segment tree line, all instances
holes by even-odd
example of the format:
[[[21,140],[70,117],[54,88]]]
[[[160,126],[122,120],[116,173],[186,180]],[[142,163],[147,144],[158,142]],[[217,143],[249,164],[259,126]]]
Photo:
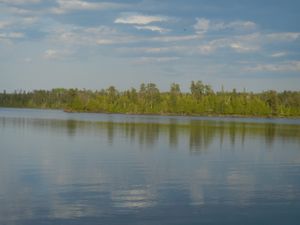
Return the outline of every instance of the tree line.
[[[223,90],[216,92],[210,86],[205,84],[201,81],[192,81],[190,87],[190,92],[182,92],[179,84],[172,83],[168,92],[161,92],[155,83],[142,83],[139,89],[132,88],[124,91],[119,91],[113,86],[98,91],[58,88],[50,90],[36,90],[28,92],[22,91],[16,91],[13,93],[0,92],[0,107],[8,107],[58,109],[63,109],[69,112],[89,112],[112,113],[145,114],[176,115],[206,115],[249,116],[278,117],[295,117],[300,116],[300,91],[289,91],[277,92],[273,90],[265,91],[260,93],[246,92],[247,91],[239,92],[235,89],[228,91]]]

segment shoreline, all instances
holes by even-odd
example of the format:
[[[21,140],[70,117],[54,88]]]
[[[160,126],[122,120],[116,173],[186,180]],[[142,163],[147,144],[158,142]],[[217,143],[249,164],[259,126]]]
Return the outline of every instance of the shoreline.
[[[219,118],[240,118],[259,119],[300,119],[300,116],[273,116],[267,115],[269,116],[248,115],[230,114],[184,114],[164,113],[134,113],[130,112],[126,113],[116,112],[107,112],[87,111],[79,111],[73,110],[59,109],[57,110],[62,110],[66,113],[71,113],[69,114],[76,113],[86,113],[103,114],[114,115],[112,114],[119,115],[130,115],[135,116],[133,115],[140,116],[169,116],[188,117],[203,117],[214,118],[212,117]]]
[[[122,115],[143,116],[166,116],[187,117],[193,117],[222,118],[228,118],[235,119],[233,118],[258,119],[300,119],[300,116],[273,116],[267,115],[269,116],[250,115],[228,114],[185,114],[163,113],[134,113],[130,112],[126,113],[118,112],[111,112],[89,111],[80,111],[67,109],[59,108],[54,108],[32,107],[6,107],[0,106],[0,109],[25,109],[46,110],[59,110],[64,112],[65,113],[73,114],[74,113],[98,114],[117,115]]]

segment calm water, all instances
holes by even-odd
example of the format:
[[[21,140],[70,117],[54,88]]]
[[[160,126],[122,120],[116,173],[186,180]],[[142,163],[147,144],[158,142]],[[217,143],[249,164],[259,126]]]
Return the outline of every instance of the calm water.
[[[285,224],[300,224],[300,120],[272,119],[232,119],[115,115],[93,114],[69,114],[59,111],[8,109],[0,109],[0,224],[6,225],[81,224],[131,224],[149,225],[158,224]]]

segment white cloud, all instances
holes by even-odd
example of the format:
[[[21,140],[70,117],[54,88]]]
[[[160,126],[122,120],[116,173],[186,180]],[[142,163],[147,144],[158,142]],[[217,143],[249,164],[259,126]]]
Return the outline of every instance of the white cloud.
[[[41,13],[41,11],[35,11],[22,8],[21,8],[17,6],[8,6],[10,7],[6,7],[5,10],[6,12],[11,14],[15,14],[19,16],[26,15],[30,16],[35,15]]]
[[[51,38],[54,42],[59,42],[63,43],[67,45],[95,45],[98,40],[106,38],[108,34],[110,34],[114,33],[112,29],[103,26],[99,27],[92,28],[88,28],[73,26],[62,26],[55,28],[52,33]]]
[[[286,62],[274,64],[259,64],[255,66],[245,68],[246,71],[251,72],[300,72],[300,61],[288,61]]]
[[[261,33],[257,32],[251,34],[228,37],[228,39],[232,39],[233,41],[238,42],[244,44],[249,47],[253,48],[254,51],[256,47],[263,46],[267,45],[271,43],[286,42],[290,42],[298,40],[300,37],[300,33],[287,32],[267,33]]]
[[[207,44],[205,45],[201,45],[196,48],[196,49],[198,53],[206,55],[209,54],[213,53],[217,48],[219,46],[215,46],[211,44]]]
[[[58,7],[54,8],[51,10],[53,13],[60,14],[65,13],[70,11],[83,10],[96,10],[115,9],[120,8],[125,6],[126,5],[122,4],[107,2],[89,2],[81,0],[57,0]]]
[[[5,21],[0,21],[0,29],[2,29],[8,31],[18,30],[20,29],[25,30],[23,29],[29,27],[37,22],[38,22],[38,18],[34,17],[16,17],[14,18],[10,18]]]
[[[194,26],[195,32],[204,36],[211,31],[234,30],[243,31],[256,31],[256,32],[244,35],[237,35],[233,33],[224,33],[225,38],[216,39],[212,39],[205,44],[200,45],[197,49],[200,54],[210,54],[221,48],[229,48],[233,50],[238,53],[248,53],[260,51],[262,47],[267,45],[271,43],[284,42],[290,42],[295,41],[300,39],[300,32],[285,32],[263,33],[257,32],[257,26],[254,22],[250,21],[242,21],[240,20],[229,22],[212,21],[205,18],[197,18],[196,24]],[[283,54],[276,54],[271,57],[279,57],[283,56]]]
[[[169,29],[162,28],[158,26],[135,26],[136,29],[141,30],[148,30],[161,33],[166,33],[170,31]]]
[[[196,18],[196,24],[193,26],[196,32],[196,33],[203,34],[210,31],[217,31],[229,29],[246,31],[250,30],[254,30],[256,28],[256,24],[254,22],[250,21],[235,21],[227,23],[222,21],[221,22],[217,22],[209,20],[205,18]]]
[[[186,45],[181,46],[175,45],[170,45],[172,46],[158,47],[138,47],[134,48],[124,47],[118,48],[118,52],[122,53],[123,54],[132,54],[132,53],[136,54],[153,55],[166,54],[166,53],[174,55],[175,53],[181,55],[185,54],[189,54],[191,53],[193,49],[189,46],[184,46]]]
[[[100,38],[96,40],[96,44],[99,45],[110,45],[115,43],[113,40],[109,39],[100,39]]]
[[[0,39],[19,39],[25,37],[25,35],[23,33],[19,32],[10,32],[6,33],[0,33]]]
[[[206,55],[211,54],[220,49],[230,49],[238,53],[249,53],[258,51],[262,48],[261,47],[260,43],[251,35],[244,35],[240,36],[231,36],[223,38],[211,40],[206,43],[197,46],[196,48],[196,52],[201,54],[205,54]]]
[[[209,54],[213,53],[217,50],[223,48],[228,48],[238,53],[252,53],[260,51],[264,48],[263,47],[271,43],[286,42],[296,41],[300,37],[300,33],[270,33],[272,34],[255,32],[250,34],[244,35],[230,35],[223,38],[216,39],[212,39],[212,40],[197,47],[198,52],[201,54]],[[281,57],[287,54],[284,52],[280,52],[271,54],[270,53],[271,57]]]
[[[141,48],[136,50],[140,50],[146,53],[161,53],[168,52],[169,50],[169,48],[167,47],[155,47],[151,48]]]
[[[145,25],[156,22],[164,22],[170,20],[166,17],[162,16],[151,16],[145,15],[138,14],[134,15],[125,15],[116,19],[114,22],[116,23],[123,24],[132,24],[141,25]]]
[[[283,57],[287,55],[287,53],[285,52],[276,52],[272,54],[271,53],[271,57],[276,58]]]
[[[63,25],[61,25],[47,32],[51,33],[48,38],[50,42],[62,44],[69,47],[84,46],[108,45],[115,44],[121,44],[133,42],[139,40],[136,37],[121,33],[114,29],[107,26],[91,27],[87,28],[83,27]]]
[[[196,49],[196,53],[200,54],[204,54],[206,55],[214,53],[217,50],[223,48],[229,47],[233,40],[232,40],[229,38],[223,38],[221,39],[216,39],[203,44],[199,45],[194,49]]]
[[[185,52],[189,50],[189,47],[187,46],[181,46],[173,45],[175,46],[161,47],[144,48],[138,49],[141,50],[143,52],[152,54],[163,53],[177,52],[180,53]]]
[[[164,36],[154,37],[148,40],[150,40],[160,42],[173,42],[188,41],[193,40],[200,39],[203,37],[200,35],[185,35],[181,36]]]
[[[45,51],[43,56],[45,59],[52,60],[59,60],[67,58],[73,55],[74,53],[74,52],[67,50],[51,49],[49,49]]]
[[[8,33],[8,37],[11,38],[16,38],[16,39],[25,37],[25,35],[23,33],[19,32],[10,32],[12,33]]]
[[[127,52],[142,52],[148,54],[172,53],[176,53],[180,55],[195,55],[199,54],[204,55],[209,55],[213,54],[218,50],[222,49],[226,49],[231,50],[238,53],[251,53],[256,52],[261,50],[261,44],[254,37],[257,35],[249,35],[235,36],[223,38],[215,39],[208,41],[201,35],[187,35],[183,36],[159,36],[150,38],[147,40],[141,40],[144,41],[154,42],[152,47],[147,47],[124,49]],[[159,42],[164,46],[155,47],[155,42]]]
[[[179,57],[142,57],[140,58],[133,63],[137,64],[141,64],[156,63],[164,63],[169,62],[176,61],[180,59]]]
[[[300,33],[298,32],[276,32],[278,33],[273,33],[265,35],[265,38],[269,41],[294,41],[300,38]]]
[[[202,33],[206,33],[210,28],[210,21],[208,19],[202,18],[198,18],[196,19],[197,21],[195,25],[194,26],[194,30],[195,28],[196,32],[202,34]]]
[[[12,22],[6,21],[0,21],[0,29],[2,29],[8,27],[11,23]]]
[[[59,55],[59,51],[53,49],[50,49],[46,50],[44,54],[44,58],[49,59],[53,59],[54,57],[54,59],[58,57]]]
[[[0,0],[0,3],[13,4],[17,4],[15,5],[20,4],[32,4],[39,3],[42,1],[40,0]]]
[[[24,34],[20,32],[0,32],[0,43],[5,45],[6,46],[11,46],[13,45],[15,41],[20,40],[25,37],[25,34]]]
[[[228,29],[245,30],[254,30],[257,26],[254,22],[250,21],[233,21],[235,22],[231,22],[227,24],[224,24],[223,29]]]
[[[234,42],[230,44],[230,47],[237,52],[241,53],[254,52],[260,50],[260,47],[256,45],[247,43],[238,42]]]
[[[36,23],[37,21],[38,23],[38,18],[36,17],[25,17],[21,19],[20,19],[19,23],[22,25],[31,25]]]

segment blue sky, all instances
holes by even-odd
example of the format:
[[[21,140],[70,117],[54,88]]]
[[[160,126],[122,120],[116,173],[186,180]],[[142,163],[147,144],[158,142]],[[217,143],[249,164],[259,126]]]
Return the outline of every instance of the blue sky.
[[[279,90],[299,90],[300,78],[300,0],[254,0],[250,1],[238,0],[164,0],[123,0],[107,1],[85,0],[0,0],[0,91],[47,89],[59,87],[72,88],[100,89],[113,85],[122,90],[132,87],[138,88],[140,83],[154,82],[163,90],[168,90],[172,81],[181,84],[182,90],[187,91],[192,80],[200,80],[211,85],[216,90],[220,90],[222,85],[228,90],[235,88],[239,90],[260,91],[272,89]]]

